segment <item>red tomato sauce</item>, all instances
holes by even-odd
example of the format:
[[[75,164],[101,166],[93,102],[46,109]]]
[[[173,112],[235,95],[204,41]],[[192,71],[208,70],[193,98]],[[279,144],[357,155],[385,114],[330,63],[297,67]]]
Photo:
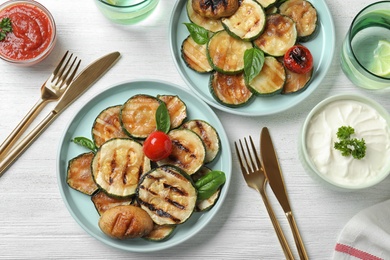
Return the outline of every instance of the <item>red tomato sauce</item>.
[[[10,18],[12,26],[12,32],[7,34],[6,38],[2,41],[0,41],[0,51],[6,58],[14,60],[27,60],[32,59],[38,56],[48,48],[51,43],[53,32],[53,26],[48,16],[40,9],[32,5],[26,4],[17,4],[8,7],[0,11],[0,20],[4,18]]]

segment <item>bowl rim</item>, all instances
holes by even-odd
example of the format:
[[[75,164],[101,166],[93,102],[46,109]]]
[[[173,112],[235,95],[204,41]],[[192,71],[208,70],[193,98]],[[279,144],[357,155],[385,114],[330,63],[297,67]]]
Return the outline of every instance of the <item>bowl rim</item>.
[[[35,64],[41,61],[49,55],[53,49],[56,43],[57,37],[57,33],[56,24],[53,16],[49,10],[39,2],[31,0],[10,0],[0,4],[0,11],[5,9],[11,6],[19,4],[24,4],[32,6],[37,8],[44,13],[47,17],[51,26],[52,33],[49,45],[38,55],[34,58],[22,60],[11,59],[6,57],[0,52],[0,58],[5,61],[12,64],[23,66],[27,66]]]
[[[307,150],[306,145],[306,137],[310,122],[314,115],[315,115],[322,109],[331,103],[342,100],[348,100],[360,102],[372,108],[378,112],[386,121],[388,126],[390,127],[390,115],[388,111],[380,104],[374,100],[370,98],[357,94],[337,94],[324,99],[320,102],[309,112],[304,121],[302,125],[300,139],[299,143],[301,154],[301,163],[305,165],[305,169],[327,183],[337,188],[340,188],[344,190],[359,190],[371,187],[381,182],[390,175],[390,160],[385,166],[382,172],[381,172],[373,179],[366,183],[358,185],[352,185],[342,184],[334,181],[318,171],[316,167],[312,161]]]

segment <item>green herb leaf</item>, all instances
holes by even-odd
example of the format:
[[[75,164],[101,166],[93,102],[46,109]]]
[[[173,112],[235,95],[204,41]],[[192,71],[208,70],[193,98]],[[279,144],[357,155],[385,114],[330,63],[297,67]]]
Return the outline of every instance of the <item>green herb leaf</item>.
[[[334,148],[340,151],[343,156],[348,156],[352,155],[354,159],[360,159],[364,158],[366,151],[366,145],[364,139],[351,138],[351,135],[355,133],[355,129],[349,126],[343,126],[338,129],[337,136],[340,141],[341,142],[335,142],[334,144]]]
[[[221,171],[211,171],[205,175],[198,180],[196,181],[195,186],[198,190],[198,194],[197,199],[200,200],[204,200],[209,198],[225,183],[226,179],[225,173]]]
[[[4,40],[7,34],[7,33],[12,32],[12,26],[10,18],[3,18],[0,22],[0,41]]]
[[[156,111],[156,118],[157,130],[166,133],[170,130],[170,117],[169,112],[164,102],[162,102],[159,106]]]
[[[73,142],[90,150],[94,152],[98,151],[97,150],[97,148],[94,142],[91,140],[85,137],[75,137],[75,138],[71,140]]]
[[[244,69],[245,79],[247,83],[248,83],[259,74],[263,66],[265,58],[262,50],[256,48],[252,48],[247,50],[246,50],[244,54]]]
[[[203,45],[207,43],[209,39],[209,31],[204,28],[193,23],[184,23],[186,26],[193,40],[198,44]]]

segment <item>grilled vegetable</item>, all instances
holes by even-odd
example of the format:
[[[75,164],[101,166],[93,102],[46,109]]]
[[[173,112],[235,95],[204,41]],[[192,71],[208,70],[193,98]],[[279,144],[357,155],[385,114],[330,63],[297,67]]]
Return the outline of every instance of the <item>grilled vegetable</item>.
[[[160,225],[154,224],[153,230],[150,233],[143,237],[145,239],[151,241],[158,242],[163,241],[171,237],[171,236],[176,228],[176,225]]]
[[[267,56],[265,59],[264,64],[261,71],[252,81],[248,83],[248,87],[254,94],[259,95],[273,95],[281,92],[286,80],[286,76],[285,69],[282,63],[278,61],[275,57]]]
[[[123,205],[130,205],[132,201],[132,198],[122,198],[112,197],[108,196],[105,192],[101,191],[97,191],[91,198],[91,199],[99,215],[103,214],[105,211],[116,206]]]
[[[144,172],[147,160],[143,152],[142,144],[130,139],[111,139],[101,146],[92,161],[92,174],[97,185],[108,194],[112,196],[123,197],[134,195],[141,174]]]
[[[262,34],[258,38],[254,40],[254,44],[259,48],[265,53],[272,56],[283,56],[287,51],[291,47],[296,43],[297,37],[297,30],[294,21],[290,18],[286,16],[278,14],[272,14],[267,17],[266,25]]]
[[[213,19],[218,19],[222,17],[227,17],[233,15],[237,10],[239,6],[239,0],[192,0],[192,4],[193,10],[202,16],[205,17]]]
[[[96,118],[93,125],[92,130],[92,138],[96,146],[96,147],[100,147],[104,142],[113,138],[123,138],[128,137],[125,132],[124,132],[120,123],[120,114],[121,106],[115,106],[109,107],[103,110]]]
[[[93,179],[91,171],[91,163],[94,156],[94,152],[87,152],[89,153],[84,153],[70,160],[68,164],[67,177],[67,184],[72,188],[83,193],[88,195],[92,195],[98,188]]]
[[[148,95],[142,94],[138,94],[140,95],[135,95],[130,98],[124,103],[122,107],[120,116],[123,129],[131,136],[135,138],[145,139],[149,134],[156,130],[156,122],[155,117],[156,111],[159,106],[161,101],[155,97]]]
[[[188,176],[178,168],[173,166],[165,165],[152,170],[141,178],[137,190],[137,200],[142,209],[144,209],[150,216],[157,225],[175,225],[183,223],[191,216],[194,210],[197,197],[197,192],[192,182]]]
[[[206,52],[207,52],[206,47],[206,45],[201,45],[195,42],[191,36],[189,36],[183,41],[181,51],[182,57],[187,66],[193,70],[200,73],[206,73],[212,71],[213,69],[209,63]]]
[[[243,0],[240,5],[237,11],[232,15],[228,17],[222,19],[222,23],[226,31],[231,35],[238,38],[243,40],[250,41],[258,37],[264,29],[266,21],[266,16],[264,11],[262,7],[259,3],[254,0]]]
[[[200,136],[206,149],[206,157],[204,163],[209,163],[213,161],[217,156],[219,153],[221,149],[220,141],[219,136],[217,132],[214,127],[207,122],[206,121],[197,119],[198,120],[191,120],[184,123],[182,127],[193,131]]]
[[[210,81],[209,83],[210,87],[210,91],[216,101],[223,105],[230,107],[238,107],[246,105],[252,100],[253,94],[247,87],[245,81],[244,74],[242,73],[235,75],[228,75],[218,72],[214,72],[210,77]]]
[[[278,0],[255,0],[264,8],[271,8],[274,4],[278,2]]]
[[[283,61],[286,68],[293,72],[300,74],[304,74],[307,73],[312,70],[313,66],[313,58],[311,53],[309,49],[302,45],[295,45],[289,49],[284,56],[284,60]]]
[[[308,87],[313,73],[313,69],[310,71],[304,74],[298,74],[286,69],[286,81],[283,89],[282,94],[285,94],[298,93],[304,90]]]
[[[152,231],[154,225],[152,220],[148,214],[142,209],[138,207],[130,205],[123,206],[117,206],[109,209],[102,214],[99,220],[98,224],[101,230],[107,235],[111,237],[116,239],[137,238],[142,237],[148,234]]]
[[[187,0],[186,8],[188,17],[191,22],[200,26],[211,32],[216,32],[222,30],[223,28],[222,24],[220,19],[213,19],[205,17],[202,16],[193,10],[192,4],[192,0]]]
[[[173,129],[179,127],[187,118],[187,107],[185,103],[181,100],[179,96],[173,95],[158,95],[157,98],[161,100],[165,103],[170,115],[170,128]]]
[[[302,42],[308,41],[313,38],[316,34],[318,26],[318,18],[316,10],[311,3],[305,0],[288,0],[281,4],[279,8],[280,14],[285,15],[293,19],[296,24],[297,30],[298,40]]]
[[[203,142],[201,138],[194,132],[190,130],[186,129],[173,129],[168,134],[172,142],[172,151],[170,155],[166,158],[162,160],[157,162],[159,166],[167,164],[174,165],[178,167],[190,175],[194,173],[201,168],[204,163],[206,155],[206,150]]]
[[[196,181],[195,186],[197,188],[198,192],[198,200],[205,200],[209,198],[225,183],[226,179],[224,172],[220,171],[211,171],[206,174]]]
[[[252,43],[235,38],[231,36],[224,30],[216,33],[211,37],[207,45],[207,56],[212,67],[217,71],[227,74],[238,74],[244,70],[244,55],[245,51],[252,48]]]

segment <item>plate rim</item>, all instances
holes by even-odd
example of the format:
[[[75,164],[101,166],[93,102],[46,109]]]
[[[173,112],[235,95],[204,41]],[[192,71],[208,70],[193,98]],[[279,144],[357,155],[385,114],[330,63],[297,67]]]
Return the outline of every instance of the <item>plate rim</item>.
[[[63,201],[68,211],[76,223],[87,233],[92,237],[103,243],[112,247],[126,251],[143,253],[159,251],[174,247],[190,239],[206,227],[215,217],[224,203],[231,184],[232,174],[232,155],[227,134],[222,123],[218,117],[208,104],[188,90],[183,88],[176,84],[164,80],[148,79],[138,79],[134,80],[127,80],[112,84],[109,87],[90,97],[88,101],[78,108],[69,121],[64,129],[60,139],[56,157],[56,174],[58,186]],[[145,250],[145,247],[137,248],[125,246],[110,240],[109,237],[103,237],[98,236],[77,216],[69,202],[63,188],[64,185],[71,189],[67,184],[64,178],[66,175],[66,170],[62,169],[61,156],[65,139],[68,134],[68,130],[75,124],[80,124],[80,122],[73,122],[83,114],[87,114],[84,110],[88,107],[93,107],[97,105],[92,105],[93,101],[101,98],[108,93],[124,87],[130,85],[138,84],[146,82],[150,84],[160,84],[171,87],[174,90],[182,91],[203,105],[202,109],[206,109],[218,122],[213,122],[213,125],[217,123],[219,127],[218,133],[222,136],[221,141],[223,140],[225,144],[223,148],[227,157],[226,159],[222,158],[222,154],[219,160],[226,165],[227,172],[227,176],[223,191],[220,195],[218,202],[212,210],[214,212],[205,212],[198,218],[200,218],[205,214],[211,214],[211,216],[200,224],[200,226],[187,235],[186,233],[181,240],[173,243],[164,244],[164,241],[158,242],[149,242],[154,245],[152,248]]]
[[[290,104],[278,110],[266,113],[262,112],[254,113],[248,113],[239,109],[245,109],[245,107],[233,108],[225,106],[219,103],[212,97],[212,101],[208,100],[201,92],[200,94],[187,78],[189,76],[183,72],[180,64],[179,66],[181,54],[177,53],[178,47],[176,43],[176,37],[177,33],[174,27],[183,10],[178,10],[180,7],[185,8],[187,0],[178,0],[173,7],[169,24],[169,44],[172,58],[176,68],[182,79],[195,95],[202,99],[205,103],[221,111],[235,115],[247,116],[248,117],[265,116],[277,114],[281,113],[296,106],[301,103],[313,93],[320,86],[328,72],[332,63],[335,53],[336,34],[333,17],[325,0],[316,0],[315,2],[320,1],[324,6],[319,12],[314,0],[308,0],[316,9],[320,16],[326,15],[327,27],[330,27],[330,33],[326,35],[326,43],[329,43],[330,52],[323,66],[319,66],[317,70],[318,72],[314,79],[317,84],[313,87],[305,90],[308,93],[306,97]],[[321,26],[325,24],[320,21],[316,26]],[[331,35],[331,39],[327,38]],[[313,82],[309,83],[313,85]]]

